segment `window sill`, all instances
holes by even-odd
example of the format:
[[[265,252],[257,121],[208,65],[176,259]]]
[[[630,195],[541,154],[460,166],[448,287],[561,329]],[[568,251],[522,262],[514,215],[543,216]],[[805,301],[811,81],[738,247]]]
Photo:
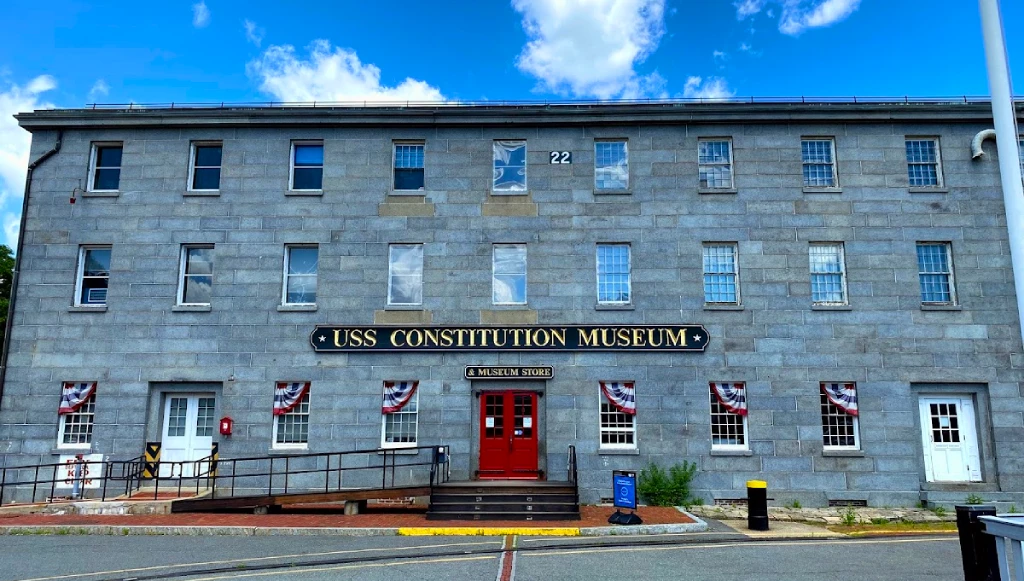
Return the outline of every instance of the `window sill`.
[[[702,310],[709,311],[742,311],[746,309],[743,305],[729,304],[705,304]]]
[[[492,303],[491,307],[494,310],[530,310],[528,303]]]
[[[171,308],[172,312],[211,312],[211,305],[176,305]]]
[[[604,190],[600,189],[594,189],[593,194],[596,196],[621,196],[632,195],[631,189],[622,190],[608,189]]]
[[[640,453],[639,448],[623,449],[600,448],[597,453],[600,455],[639,455]]]
[[[57,455],[55,456],[64,455],[89,454],[94,453],[91,445],[84,447],[64,447],[66,448],[56,447],[51,450],[50,455]]]
[[[277,305],[277,312],[315,312],[318,308],[316,304],[287,304],[285,305]]]
[[[821,452],[823,457],[865,457],[865,453],[861,450],[835,450],[825,449]]]
[[[119,197],[121,191],[117,190],[101,190],[97,191],[86,191],[81,193],[82,198],[89,198],[96,197],[94,198],[113,197]]]
[[[853,311],[852,306],[848,305],[812,305],[811,310],[816,311]]]
[[[421,311],[425,310],[423,305],[386,305],[383,310],[390,311]]]
[[[908,190],[909,193],[947,193],[949,192],[948,188],[944,187],[909,187]]]
[[[308,446],[300,446],[302,447],[286,448],[272,448],[268,450],[268,456],[284,456],[300,454],[304,454],[309,453]]]
[[[489,191],[489,195],[493,197],[523,197],[525,198],[530,196],[530,193],[528,189],[520,190],[499,190],[497,191],[493,189]]]
[[[925,311],[962,311],[962,305],[953,305],[931,304],[920,304],[920,310]]]
[[[68,312],[93,313],[102,313],[107,311],[107,305],[103,305],[89,306],[82,305],[68,306]]]
[[[323,190],[322,189],[318,190],[288,190],[285,192],[285,196],[293,196],[300,197],[304,196],[321,197],[323,196]]]
[[[394,447],[384,446],[376,452],[380,457],[386,454],[409,455],[418,455],[421,450],[415,448],[416,444],[411,444],[407,447]]]
[[[216,197],[220,196],[220,190],[188,190],[182,193],[184,197]]]
[[[842,193],[842,188],[838,187],[803,187],[803,193]]]
[[[594,309],[598,311],[631,311],[635,310],[635,306],[631,304],[601,304],[599,303],[595,305]]]
[[[698,194],[737,194],[739,191],[735,188],[698,188]]]
[[[425,199],[432,192],[422,189],[417,190],[391,190],[386,194],[390,197],[417,198]]]
[[[743,457],[752,456],[753,454],[751,450],[731,449],[713,449],[710,452],[710,456],[722,456]]]

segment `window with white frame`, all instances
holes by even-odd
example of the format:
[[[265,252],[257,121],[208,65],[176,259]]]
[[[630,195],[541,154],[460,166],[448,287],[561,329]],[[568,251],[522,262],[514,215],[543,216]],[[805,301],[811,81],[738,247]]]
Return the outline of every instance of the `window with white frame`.
[[[816,305],[843,305],[847,304],[844,251],[843,243],[814,243],[809,246],[809,261],[810,265],[812,302]]]
[[[286,245],[285,250],[284,281],[283,288],[282,305],[311,305],[316,303],[317,295],[318,259],[318,246],[312,245]]]
[[[222,157],[222,143],[192,143],[192,150],[189,189],[193,191],[219,191],[221,173]]]
[[[737,449],[744,450],[748,449],[746,407],[739,408],[732,402],[727,402],[717,393],[714,384],[710,389],[710,413],[712,449]],[[741,384],[720,384],[730,386],[734,390],[745,391],[745,386]]]
[[[292,143],[291,162],[291,178],[290,189],[297,191],[317,191],[322,190],[324,157],[324,146],[322,141],[297,141]]]
[[[801,140],[801,147],[803,171],[803,186],[811,188],[834,188],[838,186],[835,156],[835,142],[833,138],[806,138]]]
[[[703,248],[703,276],[705,303],[710,304],[739,304],[739,296],[737,247],[736,243],[719,243],[706,243]]]
[[[493,145],[493,184],[492,191],[496,193],[523,193],[527,191],[527,146],[525,140],[494,140]]]
[[[628,149],[626,140],[603,140],[595,142],[595,190],[627,190],[629,186]]]
[[[600,437],[600,449],[633,449],[637,448],[636,431],[636,414],[624,412],[611,402],[603,389],[599,391]]]
[[[122,161],[123,143],[95,143],[92,148],[91,163],[89,181],[89,191],[115,191],[119,190],[119,184]]]
[[[527,304],[527,246],[523,244],[493,244],[492,272],[492,302],[497,305],[522,304]]]
[[[178,299],[178,305],[210,305],[212,293],[213,245],[183,245],[181,253]]]
[[[956,303],[951,247],[950,243],[932,242],[918,242],[916,246],[922,304],[947,305],[955,305]]]
[[[91,446],[94,424],[96,396],[96,384],[92,382],[63,382],[62,387],[62,396],[59,413],[57,448],[87,448]]]
[[[275,420],[273,426],[273,448],[304,448],[308,446],[310,409],[310,390],[307,389],[298,402],[286,412],[274,416]]]
[[[395,142],[394,147],[394,174],[393,189],[397,191],[419,191],[424,190],[424,156],[425,144],[421,142]]]
[[[907,138],[905,143],[909,182],[910,188],[942,187],[942,180],[941,162],[938,138]]]
[[[704,189],[730,189],[734,188],[732,157],[732,141],[728,139],[699,139],[698,144],[698,158],[699,188]]]
[[[839,449],[854,450],[859,449],[859,424],[857,415],[850,412],[856,410],[856,384],[828,384],[822,383],[820,389],[820,400],[822,424],[823,442],[824,449]],[[851,395],[854,403],[852,407],[848,404]]]
[[[111,246],[81,246],[80,251],[75,296],[75,306],[106,306],[110,272]]]
[[[597,296],[599,304],[629,304],[631,300],[631,267],[630,244],[598,244],[596,265],[597,269]]]
[[[421,305],[423,301],[423,244],[390,244],[389,249],[389,266],[388,305]]]
[[[415,389],[402,406],[394,411],[382,412],[382,435],[381,445],[386,448],[403,447],[415,447],[418,441],[418,401],[419,391]],[[388,384],[393,382],[385,382],[385,390]]]

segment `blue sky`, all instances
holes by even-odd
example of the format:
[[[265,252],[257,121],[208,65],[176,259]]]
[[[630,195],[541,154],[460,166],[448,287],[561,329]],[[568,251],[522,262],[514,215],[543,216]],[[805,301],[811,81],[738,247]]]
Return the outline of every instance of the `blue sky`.
[[[15,240],[29,139],[9,118],[16,111],[45,107],[76,107],[91,103],[402,100],[525,100],[778,96],[917,96],[986,95],[988,88],[976,0],[479,0],[475,2],[440,0],[297,2],[197,0],[126,4],[107,0],[7,0],[2,12],[0,43],[0,218],[8,244]],[[1011,65],[1024,75],[1024,2],[1001,0]]]

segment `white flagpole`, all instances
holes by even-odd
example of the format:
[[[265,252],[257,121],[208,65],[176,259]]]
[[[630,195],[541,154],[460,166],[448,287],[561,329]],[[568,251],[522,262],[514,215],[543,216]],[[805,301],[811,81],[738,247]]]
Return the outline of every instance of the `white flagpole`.
[[[979,0],[988,75],[990,88],[1001,182],[1003,194],[1014,277],[1019,323],[1024,342],[1024,190],[1020,165],[1018,135],[1003,28],[998,0]]]

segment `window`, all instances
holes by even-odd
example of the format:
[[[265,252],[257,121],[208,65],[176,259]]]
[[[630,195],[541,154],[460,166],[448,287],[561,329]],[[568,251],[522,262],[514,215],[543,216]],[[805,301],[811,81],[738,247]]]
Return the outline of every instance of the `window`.
[[[745,450],[749,447],[746,436],[747,426],[747,420],[745,402],[745,386],[741,383],[734,383],[730,384],[713,384],[710,390],[711,428],[712,449],[740,449]],[[742,408],[737,400],[724,400],[716,391],[715,385],[727,387],[726,393],[736,395],[742,399]]]
[[[87,448],[91,445],[94,423],[96,391],[96,382],[63,382],[62,387],[62,394],[59,411],[58,436],[58,448]]]
[[[212,289],[213,246],[182,246],[178,300],[178,305],[209,305],[211,301]]]
[[[94,144],[92,152],[89,191],[118,191],[119,183],[122,160],[122,144]]]
[[[732,157],[731,152],[732,144],[731,140],[708,140],[700,139],[698,143],[698,154],[699,188],[704,189],[733,189]]]
[[[393,189],[397,191],[411,191],[424,190],[424,143],[394,143],[394,178]]]
[[[316,303],[318,263],[318,246],[287,245],[285,249],[284,279],[282,304],[298,304],[311,305]]]
[[[214,191],[219,190],[222,158],[222,145],[218,143],[193,143],[192,151],[189,189],[195,191]]]
[[[492,300],[494,304],[526,304],[527,268],[527,248],[525,244],[494,244],[493,249],[493,257]]]
[[[106,304],[110,272],[111,246],[95,247],[83,246],[80,250],[75,297],[75,306],[105,306]]]
[[[712,304],[739,304],[738,275],[737,245],[732,243],[708,243],[703,246],[703,262],[705,303]]]
[[[825,449],[859,449],[859,428],[856,401],[856,384],[831,384],[821,383],[820,397],[823,437],[823,444]]]
[[[599,304],[628,304],[631,300],[630,249],[629,244],[598,244],[597,249],[597,295]]]
[[[635,384],[631,382],[600,382],[599,400],[600,410],[600,449],[635,449],[637,445],[636,438],[636,423]]]
[[[322,142],[292,142],[291,190],[322,190],[324,151]]]
[[[802,139],[801,148],[803,167],[803,187],[820,188],[834,188],[838,186],[835,158],[835,144],[832,138],[824,139]]]
[[[389,403],[387,395],[390,389],[402,404],[395,409],[382,412],[382,447],[413,447],[417,444],[418,428],[418,398],[419,394],[416,388],[418,382],[384,382],[385,388],[384,408],[388,408]],[[403,395],[400,391],[411,388],[412,393]]]
[[[932,187],[942,187],[941,165],[938,138],[928,138],[926,139],[906,139],[906,155],[908,167],[909,184],[911,188]]]
[[[1020,163],[1021,168],[1022,176],[1024,176],[1024,138],[1019,139],[1018,146],[1018,152]]]
[[[812,244],[809,248],[809,254],[811,278],[811,288],[812,302],[816,305],[847,305],[844,254],[842,243],[828,243],[826,244]]]
[[[921,291],[921,301],[925,304],[950,305],[956,304],[955,288],[953,282],[953,273],[951,247],[949,243],[918,242],[916,247]]]
[[[526,140],[502,141],[497,140],[493,142],[493,192],[527,192]]]
[[[297,402],[290,403],[291,407],[281,413],[275,413],[275,420],[273,428],[273,448],[306,448],[308,444],[310,406],[310,391],[307,384]],[[278,384],[278,391],[281,391],[281,387],[289,384]]]
[[[392,244],[389,248],[389,266],[388,305],[421,305],[423,298],[422,278],[423,274],[423,244]]]
[[[595,142],[595,190],[626,190],[629,186],[628,156],[627,141],[622,140]]]

